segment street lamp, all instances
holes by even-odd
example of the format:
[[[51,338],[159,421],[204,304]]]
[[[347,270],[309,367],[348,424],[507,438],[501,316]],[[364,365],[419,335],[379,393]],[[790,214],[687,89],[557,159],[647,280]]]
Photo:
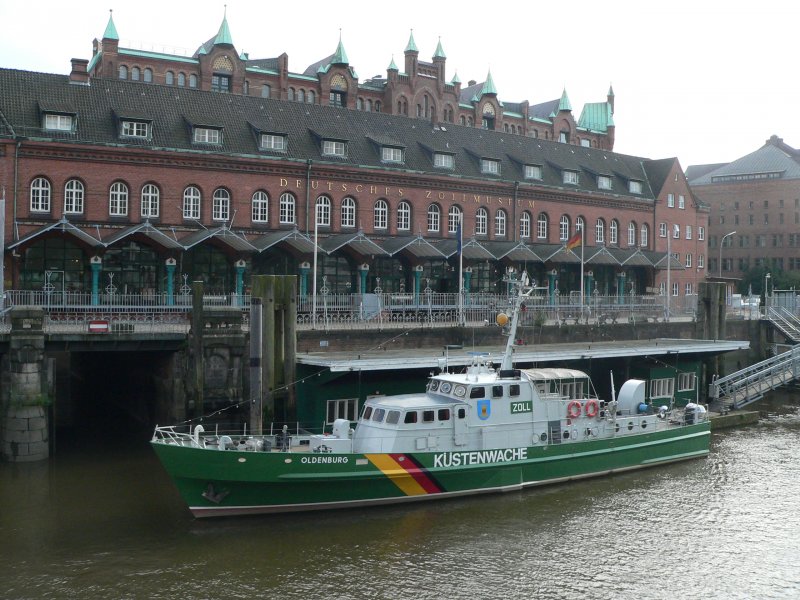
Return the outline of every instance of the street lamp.
[[[736,230],[728,233],[723,236],[720,242],[719,253],[719,276],[721,279],[722,267],[722,249],[725,243],[726,238],[730,237],[736,233]]]
[[[771,277],[771,275],[768,271],[765,275],[764,296],[764,309],[766,310],[768,302],[768,283]],[[765,313],[766,316],[766,312]]]

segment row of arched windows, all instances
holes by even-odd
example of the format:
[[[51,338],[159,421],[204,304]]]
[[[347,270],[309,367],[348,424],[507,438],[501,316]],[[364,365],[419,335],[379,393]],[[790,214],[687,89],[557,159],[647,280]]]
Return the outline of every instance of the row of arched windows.
[[[381,112],[382,105],[380,100],[365,99],[360,96],[357,100],[357,110],[368,112]]]
[[[303,102],[312,104],[316,104],[316,93],[312,90],[296,89],[290,86],[287,91],[287,100],[292,101]]]

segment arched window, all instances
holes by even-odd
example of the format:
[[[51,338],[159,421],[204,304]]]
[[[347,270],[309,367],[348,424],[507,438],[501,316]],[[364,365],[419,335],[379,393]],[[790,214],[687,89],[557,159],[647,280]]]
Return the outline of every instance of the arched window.
[[[538,214],[537,219],[537,238],[541,240],[546,240],[548,237],[548,217],[546,213],[543,212]]]
[[[145,68],[143,74],[143,78],[144,82],[149,83],[151,83],[153,79],[153,74],[152,69],[148,68]]]
[[[64,214],[82,214],[84,210],[84,186],[82,182],[73,179],[67,182],[65,186],[64,197]]]
[[[448,233],[457,233],[458,229],[458,226],[461,221],[461,216],[462,212],[460,206],[454,205],[449,208],[448,213]]]
[[[603,244],[605,240],[605,223],[602,218],[598,218],[596,221],[595,242],[598,244]]]
[[[185,73],[179,72],[178,77],[178,86],[183,88],[186,84],[186,77]]]
[[[636,225],[634,222],[630,222],[628,228],[628,246],[633,248],[636,244]]]
[[[575,233],[579,232],[580,231],[585,231],[585,222],[583,217],[581,216],[577,216],[575,222]]]
[[[175,77],[174,78],[174,73],[171,71],[167,71],[165,75],[165,83],[168,85],[174,85]]]
[[[189,186],[184,190],[183,197],[183,204],[182,211],[184,219],[199,220],[200,216],[201,192],[196,186]]]
[[[502,237],[506,236],[506,228],[507,216],[505,210],[499,209],[495,215],[495,237]]]
[[[618,236],[619,224],[616,219],[612,219],[609,226],[609,243],[613,245],[618,245]]]
[[[157,186],[153,184],[147,184],[143,186],[141,193],[141,217],[146,218],[157,218],[160,213],[160,192]]]
[[[51,184],[47,179],[39,177],[33,180],[31,184],[30,193],[30,210],[33,212],[50,212],[51,208]]]
[[[116,182],[111,185],[109,192],[109,216],[127,216],[128,212],[128,201],[129,193],[128,186],[121,182]]]
[[[374,229],[387,229],[388,225],[388,205],[386,201],[382,199],[376,201],[374,208]]]
[[[559,240],[563,242],[568,240],[570,236],[570,218],[566,215],[562,215],[560,219],[559,226]]]
[[[250,88],[250,84],[248,80],[245,80],[243,86],[243,94],[245,95],[249,95]]]
[[[411,229],[411,204],[404,200],[398,204],[397,213],[397,229],[400,231],[406,231]]]
[[[271,87],[266,84],[262,86],[261,93],[261,97],[264,98],[269,98],[271,93]]]
[[[296,100],[299,102],[305,102],[305,92],[302,88],[297,91]]]
[[[466,124],[466,120],[465,116],[461,115],[459,119],[459,124],[463,126],[467,125]]]
[[[290,192],[285,192],[280,197],[279,220],[280,224],[295,224],[295,198]]]
[[[315,93],[312,89],[307,92],[307,96],[306,99],[307,103],[313,104],[316,103],[316,98]]]
[[[332,207],[331,200],[329,197],[322,195],[317,198],[316,203],[316,225],[328,227],[331,225],[331,211]]]
[[[641,227],[640,242],[640,247],[647,247],[649,242],[649,226],[644,222]]]
[[[481,207],[476,211],[475,224],[475,235],[488,235],[488,212],[486,208]]]
[[[118,70],[118,74],[119,78],[120,79],[124,80],[128,78],[128,67],[125,65],[120,65]]]
[[[192,73],[189,77],[189,87],[192,88],[197,88],[198,86],[198,80],[197,75],[193,74]]]
[[[374,104],[374,111],[377,112],[381,112],[381,102],[376,100]]]
[[[364,110],[364,102],[363,98],[359,97],[358,97],[356,101],[356,106],[357,110]]]
[[[267,193],[261,190],[257,190],[252,197],[252,221],[255,223],[268,223],[268,207],[269,199]]]
[[[520,218],[520,239],[526,239],[530,238],[531,234],[531,214],[527,211],[523,211],[523,212]]]
[[[131,72],[131,80],[135,81],[139,81],[140,79],[140,69],[137,67],[132,67]]]
[[[441,210],[437,204],[431,204],[428,209],[427,213],[428,229],[429,232],[440,232],[440,226]]]
[[[212,219],[218,221],[227,221],[230,216],[230,203],[231,199],[230,192],[223,188],[219,188],[213,193],[212,210]]]
[[[295,92],[294,88],[289,87],[287,91],[287,100],[292,101],[294,101],[295,97]]]
[[[346,228],[353,228],[356,224],[356,201],[351,197],[346,197],[342,200],[341,207],[341,227]]]

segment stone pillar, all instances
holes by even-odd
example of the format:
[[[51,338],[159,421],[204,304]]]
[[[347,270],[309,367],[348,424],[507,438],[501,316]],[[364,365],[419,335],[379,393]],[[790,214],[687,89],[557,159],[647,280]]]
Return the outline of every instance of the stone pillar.
[[[43,312],[40,308],[14,307],[10,313],[12,326],[9,345],[9,351],[2,361],[2,384],[0,388],[0,442],[3,458],[12,462],[35,461],[47,459],[49,455],[48,416],[47,408],[51,401],[48,391],[44,353]]]
[[[554,269],[547,274],[548,278],[548,290],[549,300],[550,304],[554,304],[557,273],[558,272]]]
[[[165,260],[166,276],[166,304],[170,306],[174,305],[174,276],[176,268],[176,258],[169,258]]]
[[[593,281],[594,280],[593,275],[593,271],[589,271],[585,273],[585,284],[584,295],[585,299],[591,298]]]
[[[625,292],[626,272],[622,271],[617,274],[617,298],[619,304],[625,304]]]
[[[96,307],[99,303],[99,279],[102,268],[102,261],[101,257],[95,255],[90,258],[91,278],[91,304]]]

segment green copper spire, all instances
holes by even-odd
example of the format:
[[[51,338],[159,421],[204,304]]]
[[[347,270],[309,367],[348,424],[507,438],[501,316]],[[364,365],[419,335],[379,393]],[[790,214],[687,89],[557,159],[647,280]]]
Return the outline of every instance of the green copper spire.
[[[405,52],[411,52],[409,51],[418,52],[418,49],[415,43],[413,35],[413,30],[412,28],[410,35],[408,43],[405,49]]]
[[[565,88],[564,88],[559,104],[558,111],[572,111],[572,107]]]
[[[113,10],[110,10],[109,20],[104,33],[102,39],[106,39],[115,40],[119,41],[119,37],[113,20]]]
[[[489,70],[486,81],[484,83],[480,95],[493,94],[497,95],[497,91],[492,78],[491,71]]]
[[[229,28],[226,15],[227,7],[226,5],[222,24],[221,25],[214,41],[214,45],[233,45],[232,37]]]
[[[390,64],[387,69],[388,70],[390,70],[399,71],[399,70],[394,60],[394,56],[393,55]]]
[[[433,58],[441,58],[446,59],[446,56],[443,50],[441,43],[441,38],[439,38],[439,39],[435,53]]]
[[[456,84],[460,84],[461,82],[460,78],[458,76],[457,71],[456,71],[452,80],[451,83],[455,85]]]
[[[612,97],[615,95],[613,89],[613,88],[610,84],[609,89],[607,95]]]
[[[341,37],[341,29],[340,31],[340,38],[335,52],[331,60],[331,64],[339,64],[348,65],[349,63],[348,58],[345,51]]]

